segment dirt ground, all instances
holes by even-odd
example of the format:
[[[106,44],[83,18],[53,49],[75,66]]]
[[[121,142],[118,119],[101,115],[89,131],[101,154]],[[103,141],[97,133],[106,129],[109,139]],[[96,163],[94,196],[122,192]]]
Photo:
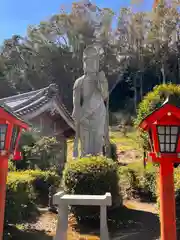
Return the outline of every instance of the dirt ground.
[[[120,226],[119,230],[115,232],[111,229],[111,239],[114,240],[145,240],[143,239],[150,240],[154,240],[159,239],[159,222],[156,209],[154,204],[146,203],[142,203],[136,200],[129,200],[124,202],[125,209],[122,214],[127,216],[129,220],[127,226]],[[7,239],[19,240],[52,240],[56,230],[57,215],[46,211],[33,223],[29,223],[22,226],[18,229],[11,230],[12,234],[11,238]],[[73,217],[69,216],[68,240],[99,240],[98,232],[93,233],[89,235],[89,232],[83,231],[84,233],[83,235],[74,229],[75,222]]]

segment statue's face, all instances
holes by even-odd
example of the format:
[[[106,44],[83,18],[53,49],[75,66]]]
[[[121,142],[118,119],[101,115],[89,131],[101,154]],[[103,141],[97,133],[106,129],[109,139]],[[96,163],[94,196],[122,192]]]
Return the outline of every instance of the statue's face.
[[[84,58],[83,61],[83,68],[85,73],[95,73],[99,71],[99,59],[97,58]]]

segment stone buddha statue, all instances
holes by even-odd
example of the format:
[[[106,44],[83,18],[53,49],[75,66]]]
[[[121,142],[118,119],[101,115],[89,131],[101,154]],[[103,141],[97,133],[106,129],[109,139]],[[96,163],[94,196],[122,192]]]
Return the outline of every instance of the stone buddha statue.
[[[108,113],[106,107],[106,102],[109,96],[108,89],[108,82],[105,76],[104,72],[99,70],[100,60],[100,49],[95,45],[90,45],[84,50],[83,57],[83,61],[84,75],[76,80],[73,89],[73,111],[72,115],[74,119],[76,127],[76,133],[74,145],[74,158],[79,157],[78,150],[78,143],[80,139],[81,151],[80,157],[83,157],[87,155],[91,155],[95,156],[101,154],[107,136],[108,120],[107,122]]]

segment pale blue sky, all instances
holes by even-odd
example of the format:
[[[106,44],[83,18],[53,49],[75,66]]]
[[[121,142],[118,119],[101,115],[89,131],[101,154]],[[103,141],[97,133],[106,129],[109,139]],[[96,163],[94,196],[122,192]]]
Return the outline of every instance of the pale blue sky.
[[[1,0],[0,13],[0,44],[5,39],[10,37],[15,34],[24,36],[26,33],[27,26],[30,25],[38,24],[40,21],[48,19],[51,15],[56,14],[60,11],[61,6],[65,6],[65,9],[70,9],[71,3],[77,1],[67,0],[32,0],[28,1],[22,0]],[[131,0],[96,0],[95,3],[100,7],[111,7],[114,11],[118,11],[121,7],[130,5]],[[152,10],[152,4],[153,0],[144,0],[141,6],[141,9],[146,10]]]

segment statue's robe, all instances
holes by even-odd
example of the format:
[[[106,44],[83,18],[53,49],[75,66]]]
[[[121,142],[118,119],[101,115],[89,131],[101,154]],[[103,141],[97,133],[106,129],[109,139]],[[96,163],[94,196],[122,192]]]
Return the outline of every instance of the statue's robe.
[[[73,105],[74,107],[72,115],[78,128],[79,133],[78,135],[80,139],[81,147],[81,157],[91,154],[92,155],[96,155],[101,154],[104,143],[105,131],[106,115],[107,117],[105,102],[104,102],[108,95],[108,87],[107,80],[103,72],[101,72],[96,75],[84,75],[75,81],[73,92]]]

